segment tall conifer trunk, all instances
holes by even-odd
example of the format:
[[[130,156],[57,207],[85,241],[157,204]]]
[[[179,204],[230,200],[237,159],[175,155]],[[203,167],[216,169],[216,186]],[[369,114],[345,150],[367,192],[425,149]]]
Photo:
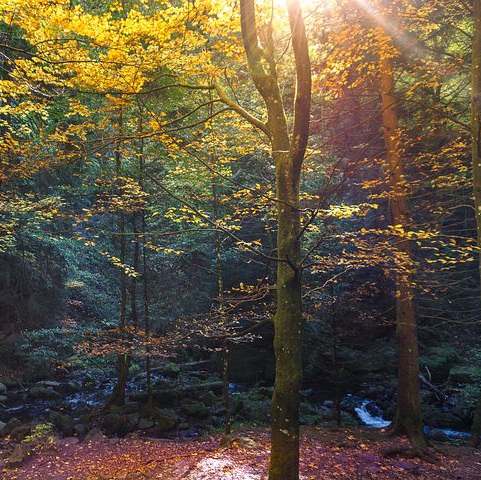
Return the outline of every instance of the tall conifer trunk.
[[[396,413],[391,428],[391,433],[407,433],[414,447],[423,449],[427,446],[423,431],[423,425],[421,417],[420,403],[419,361],[415,299],[415,294],[412,282],[412,273],[411,268],[412,255],[410,241],[401,239],[397,244],[397,251],[399,268],[396,274],[396,311],[398,354],[398,373],[397,406]],[[381,94],[382,123],[389,179],[391,220],[393,225],[401,225],[406,231],[410,224],[410,214],[404,186],[404,166],[401,149],[396,105],[394,73],[390,49],[391,45],[387,41],[388,45],[381,45],[379,66]]]
[[[471,116],[472,156],[473,174],[473,185],[478,247],[481,247],[481,0],[474,0],[474,27],[472,57],[472,85]],[[480,390],[477,406],[475,412],[472,430],[472,442],[474,446],[478,446],[481,433],[481,392]],[[478,265],[481,279],[481,254],[478,254]]]

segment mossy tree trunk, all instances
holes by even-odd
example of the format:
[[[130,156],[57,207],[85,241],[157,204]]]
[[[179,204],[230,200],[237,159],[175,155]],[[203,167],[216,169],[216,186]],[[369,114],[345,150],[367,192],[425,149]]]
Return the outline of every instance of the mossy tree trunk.
[[[275,331],[274,344],[276,363],[276,375],[272,406],[271,452],[269,470],[269,480],[299,480],[299,394],[302,378],[301,349],[302,313],[299,189],[301,169],[308,141],[311,93],[311,71],[307,39],[299,0],[288,0],[287,5],[296,70],[296,94],[294,102],[294,117],[292,128],[289,127],[285,113],[285,107],[278,80],[272,30],[268,27],[262,47],[260,45],[255,13],[255,0],[240,0],[240,7],[242,35],[251,77],[265,103],[267,114],[267,123],[262,122],[229,99],[220,87],[216,85],[219,97],[241,115],[266,134],[270,141],[276,172],[277,218],[278,222],[277,241],[278,266],[277,271],[277,308],[274,320]]]
[[[473,179],[473,185],[478,246],[481,247],[481,0],[474,0],[474,24],[472,58],[472,78],[471,121],[472,151]],[[478,446],[481,432],[481,390],[475,412],[472,430],[472,441],[473,445]],[[481,279],[481,254],[478,254],[479,270]]]
[[[392,434],[407,433],[414,447],[424,449],[427,445],[424,435],[420,406],[419,360],[415,300],[415,294],[412,277],[412,255],[410,241],[401,238],[397,243],[396,260],[398,267],[396,274],[396,310],[398,357],[398,373],[397,406],[395,417],[391,426]],[[390,208],[392,224],[402,226],[406,231],[410,225],[409,207],[404,184],[404,166],[396,105],[395,86],[391,44],[388,38],[380,47],[380,60],[379,64],[381,95],[382,122],[390,189]]]

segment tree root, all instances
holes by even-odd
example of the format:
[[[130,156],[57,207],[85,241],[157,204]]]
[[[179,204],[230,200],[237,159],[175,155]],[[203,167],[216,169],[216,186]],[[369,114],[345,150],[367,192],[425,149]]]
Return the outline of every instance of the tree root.
[[[433,464],[439,462],[435,454],[435,449],[428,447],[402,446],[398,446],[394,446],[388,447],[382,450],[381,453],[384,458],[389,457],[394,457],[400,455],[404,457],[411,458],[418,458]]]

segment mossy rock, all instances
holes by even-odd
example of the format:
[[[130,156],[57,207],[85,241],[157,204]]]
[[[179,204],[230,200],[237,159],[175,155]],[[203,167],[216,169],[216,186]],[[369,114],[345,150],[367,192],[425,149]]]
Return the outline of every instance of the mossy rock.
[[[307,425],[311,426],[315,425],[319,425],[323,418],[319,415],[301,415],[300,418],[300,423],[303,425]]]
[[[14,417],[8,421],[0,431],[0,435],[5,436],[9,435],[12,431],[21,426],[22,426],[22,422],[18,419]]]
[[[177,364],[173,363],[169,363],[164,368],[162,373],[166,376],[170,378],[177,378],[179,375],[181,371],[181,367]]]
[[[271,415],[271,408],[270,401],[266,400],[252,400],[249,398],[243,399],[243,407],[240,413],[245,419],[265,424],[269,422]]]
[[[163,432],[172,430],[178,425],[179,421],[178,417],[175,411],[170,409],[163,409],[155,408],[152,413],[154,419],[156,423],[156,427],[159,432]]]
[[[111,435],[125,436],[128,433],[132,431],[136,428],[136,425],[129,416],[116,414],[114,413],[108,413],[104,418],[102,423],[104,431]]]
[[[57,430],[61,432],[65,436],[71,436],[74,432],[74,424],[73,419],[69,415],[65,415],[55,411],[51,411],[49,414],[49,420]]]
[[[459,354],[456,349],[448,347],[434,347],[429,349],[420,359],[421,370],[426,374],[424,366],[428,368],[433,382],[442,382],[446,380],[449,374],[452,365],[458,363],[460,360]]]
[[[61,395],[50,387],[38,386],[34,386],[29,390],[28,395],[30,398],[37,399],[53,400],[61,398]]]
[[[471,367],[461,366],[452,366],[449,371],[449,381],[454,384],[472,384],[476,383],[477,379],[477,375]]]
[[[20,442],[26,438],[32,431],[32,429],[30,425],[21,425],[11,431],[10,436],[15,442]]]
[[[160,379],[156,381],[155,381],[152,387],[153,390],[160,391],[170,389],[174,388],[173,387],[172,381]]]
[[[183,403],[181,407],[181,411],[188,416],[203,419],[207,418],[210,414],[209,410],[203,402],[193,400]]]
[[[200,396],[200,400],[204,405],[208,406],[212,406],[216,404],[219,400],[218,396],[212,391],[210,390]]]

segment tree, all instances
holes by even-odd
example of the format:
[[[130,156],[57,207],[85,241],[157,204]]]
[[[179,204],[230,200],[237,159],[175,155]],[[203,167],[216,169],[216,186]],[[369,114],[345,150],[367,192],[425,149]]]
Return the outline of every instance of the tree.
[[[473,178],[473,185],[477,236],[478,248],[481,248],[481,0],[474,0],[474,25],[472,54],[471,117],[472,162]],[[480,392],[472,428],[472,442],[474,446],[478,446],[481,432],[481,392]],[[479,272],[481,276],[481,255],[478,250]]]
[[[254,0],[240,0],[240,8],[242,36],[250,72],[254,84],[264,101],[267,112],[267,122],[263,123],[240,109],[239,105],[233,107],[268,136],[276,169],[276,194],[278,227],[277,236],[277,253],[278,261],[276,291],[277,295],[277,308],[274,320],[275,333],[274,344],[276,359],[276,375],[272,406],[272,429],[269,480],[297,480],[299,475],[299,394],[302,378],[301,338],[302,324],[300,224],[299,194],[301,170],[307,144],[309,131],[311,90],[311,70],[306,33],[299,0],[288,0],[287,5],[296,69],[296,90],[292,129],[288,126],[284,99],[280,90],[272,31],[272,25],[261,47],[257,27]],[[232,103],[217,84],[217,91],[228,105]]]
[[[424,437],[420,406],[419,361],[415,301],[415,294],[411,270],[412,260],[410,240],[405,238],[399,240],[397,253],[399,268],[396,274],[396,313],[398,352],[398,368],[397,409],[391,428],[391,433],[406,432],[416,448],[426,448],[426,441]],[[405,175],[400,134],[396,109],[397,101],[395,93],[394,70],[392,62],[393,46],[388,36],[381,34],[379,66],[381,97],[382,121],[390,189],[390,207],[392,224],[407,229],[411,222],[408,204],[403,185]]]

